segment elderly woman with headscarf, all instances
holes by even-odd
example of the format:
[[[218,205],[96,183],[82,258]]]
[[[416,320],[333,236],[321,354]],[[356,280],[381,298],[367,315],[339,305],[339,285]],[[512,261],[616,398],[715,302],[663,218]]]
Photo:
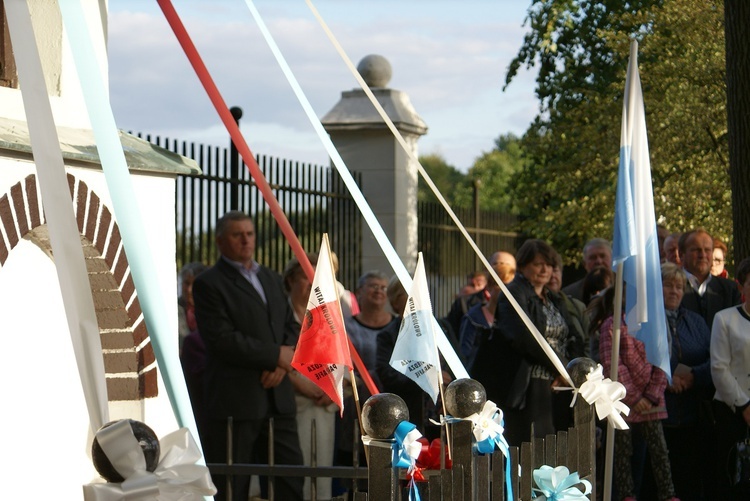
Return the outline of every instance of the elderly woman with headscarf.
[[[495,402],[504,412],[506,438],[512,446],[529,440],[532,424],[536,437],[543,437],[560,429],[568,429],[570,392],[553,392],[553,386],[561,384],[561,378],[551,361],[524,323],[507,296],[501,292],[495,314],[500,333],[486,339],[477,354],[471,375],[483,384],[487,392],[487,398]],[[583,355],[583,340],[576,335],[569,317],[558,296],[549,292],[547,286],[556,262],[555,252],[544,240],[533,239],[525,241],[516,254],[517,272],[514,279],[508,286],[508,290],[525,314],[555,352],[564,366],[570,359]]]

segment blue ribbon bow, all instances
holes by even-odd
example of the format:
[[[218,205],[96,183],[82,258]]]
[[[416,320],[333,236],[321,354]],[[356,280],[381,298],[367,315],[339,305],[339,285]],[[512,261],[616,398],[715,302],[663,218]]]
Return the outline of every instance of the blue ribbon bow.
[[[533,478],[538,488],[532,488],[534,499],[552,501],[590,501],[587,495],[591,493],[591,483],[587,480],[580,479],[577,472],[571,474],[566,466],[560,466],[553,468],[547,465],[544,465],[533,471]],[[584,485],[585,491],[575,488],[579,483]]]
[[[422,436],[420,432],[416,429],[416,425],[407,421],[402,421],[396,428],[394,435],[395,440],[392,465],[396,467],[407,468],[412,477],[409,483],[409,501],[421,501],[420,494],[413,477],[414,470],[416,469],[416,461],[422,449],[422,445],[419,440]]]
[[[486,401],[481,412],[470,415],[467,419],[473,422],[473,434],[476,440],[476,446],[479,453],[492,453],[496,446],[501,450],[506,457],[509,457],[509,446],[503,434],[504,430],[503,423],[503,412],[491,401]]]
[[[494,402],[487,400],[479,413],[475,413],[466,418],[474,423],[473,432],[476,442],[476,448],[479,453],[492,453],[496,447],[502,452],[506,459],[505,478],[506,491],[508,499],[513,499],[512,491],[511,470],[509,462],[510,456],[509,445],[503,434],[504,430],[503,421],[503,414],[502,410],[498,408]]]

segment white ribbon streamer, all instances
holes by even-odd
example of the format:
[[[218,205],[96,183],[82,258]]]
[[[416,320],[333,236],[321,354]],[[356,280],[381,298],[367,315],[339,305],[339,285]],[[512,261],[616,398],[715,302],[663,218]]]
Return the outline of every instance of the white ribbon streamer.
[[[412,284],[412,279],[410,275],[359,188],[305,95],[272,36],[251,0],[245,0],[247,5],[259,28],[305,112],[309,120],[319,137],[338,172],[357,205],[374,236],[384,253],[386,258],[406,290],[411,290]],[[437,346],[446,362],[457,379],[469,377],[468,373],[441,328],[435,328]],[[433,317],[433,325],[439,326],[438,321]]]
[[[161,457],[157,467],[153,473],[147,471],[142,451],[128,420],[122,420],[100,430],[96,436],[98,442],[114,467],[126,480],[121,483],[92,483],[84,486],[84,501],[142,501],[158,499],[162,501],[198,501],[216,493],[216,489],[212,482],[208,468],[195,463],[203,459],[200,450],[187,429],[182,428],[162,438],[160,442]]]
[[[21,87],[22,95],[52,250],[67,321],[92,431],[98,430],[108,420],[108,400],[100,336],[78,228],[76,222],[63,160],[27,2],[14,0],[4,3]]]
[[[499,286],[519,316],[555,367],[571,386],[574,386],[572,380],[565,367],[557,355],[508,290],[480,249],[443,196],[419,161],[407,144],[403,137],[341,46],[310,0],[305,1],[348,68],[354,77],[409,158],[416,165],[420,174],[451,218],[492,277]],[[394,266],[399,279],[406,290],[410,290],[411,281],[405,282]],[[249,5],[251,0],[245,0]]]

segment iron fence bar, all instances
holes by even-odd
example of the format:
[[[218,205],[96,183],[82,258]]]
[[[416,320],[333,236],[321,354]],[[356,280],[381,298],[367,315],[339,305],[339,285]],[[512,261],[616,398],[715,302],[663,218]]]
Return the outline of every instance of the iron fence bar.
[[[222,475],[243,476],[251,476],[255,475],[264,476],[289,477],[331,478],[354,479],[368,479],[368,467],[332,466],[324,467],[320,466],[316,467],[277,464],[272,466],[265,464],[233,463],[234,464],[212,463],[208,463],[207,466],[212,474]]]

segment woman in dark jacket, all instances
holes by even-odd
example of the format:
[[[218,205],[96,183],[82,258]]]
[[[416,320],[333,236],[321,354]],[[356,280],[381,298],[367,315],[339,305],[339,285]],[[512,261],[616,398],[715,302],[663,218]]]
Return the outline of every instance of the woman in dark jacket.
[[[668,448],[674,487],[679,498],[683,501],[708,499],[713,489],[713,471],[705,465],[715,462],[715,430],[709,410],[710,402],[714,392],[710,364],[710,330],[701,316],[681,306],[681,301],[688,283],[684,270],[676,264],[667,262],[661,268],[664,302],[668,325],[672,382],[665,394],[668,417],[663,421],[664,434]],[[702,450],[701,454],[696,454],[696,448]]]
[[[503,410],[505,419],[505,436],[512,446],[530,439],[532,425],[535,438],[569,427],[571,392],[554,392],[552,388],[561,383],[562,379],[546,354],[526,326],[506,295],[501,292],[495,314],[499,333],[487,337],[479,351],[472,370],[472,377],[484,384],[488,399],[494,402]],[[508,287],[508,291],[565,365],[571,359],[583,355],[583,341],[571,326],[571,321],[557,296],[550,293],[546,286],[550,279],[555,261],[555,251],[545,241],[534,239],[525,241],[516,254],[517,274]]]

